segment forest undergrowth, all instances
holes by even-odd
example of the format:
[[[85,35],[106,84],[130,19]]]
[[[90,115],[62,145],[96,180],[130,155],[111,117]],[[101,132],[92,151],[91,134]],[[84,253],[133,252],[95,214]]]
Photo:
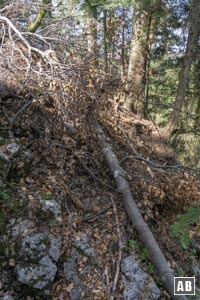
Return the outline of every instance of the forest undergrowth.
[[[108,299],[117,270],[116,263],[121,255],[132,254],[141,261],[145,270],[152,275],[159,286],[161,285],[157,272],[150,260],[147,249],[141,244],[140,239],[130,222],[124,208],[121,191],[117,189],[114,179],[104,157],[95,127],[96,120],[101,124],[125,173],[126,178],[130,185],[133,196],[142,215],[150,227],[158,243],[175,274],[192,276],[191,265],[198,265],[199,256],[189,248],[183,249],[180,242],[170,236],[170,227],[175,221],[177,216],[191,206],[199,202],[199,179],[197,170],[181,165],[172,149],[167,142],[166,133],[151,121],[143,119],[122,107],[120,97],[124,87],[123,82],[116,82],[96,73],[93,63],[73,61],[73,56],[69,63],[63,64],[56,59],[54,52],[36,50],[33,43],[22,40],[14,45],[8,40],[5,44],[4,60],[11,59],[8,69],[5,64],[1,63],[2,73],[1,84],[13,91],[15,95],[1,100],[0,134],[2,138],[22,144],[24,148],[30,150],[32,155],[31,167],[27,175],[22,177],[14,176],[18,173],[10,167],[8,175],[3,179],[10,189],[14,198],[28,199],[27,214],[39,227],[48,226],[52,234],[62,234],[62,252],[60,263],[71,254],[73,240],[79,240],[82,232],[92,235],[92,243],[98,254],[99,262],[93,274],[82,274],[83,268],[89,261],[85,255],[79,263],[79,270],[86,290],[85,299]],[[59,224],[46,223],[44,216],[41,211],[39,195],[47,199],[57,198],[62,202],[62,217]],[[50,295],[52,300],[66,299],[73,288],[73,283],[68,285],[64,279],[63,271],[59,270]],[[12,37],[17,40],[21,37],[16,29]],[[120,282],[117,287],[116,297],[120,298]],[[162,299],[168,299],[167,294],[162,289]],[[19,65],[21,69],[20,76],[16,76]],[[6,288],[14,289],[13,282]],[[11,177],[15,182],[14,188],[10,181]],[[41,62],[42,70],[41,72],[37,62]],[[30,53],[32,54],[32,61],[28,60]],[[45,40],[39,39],[41,45]],[[19,285],[15,282],[17,291]],[[10,210],[4,210],[9,214]],[[5,146],[1,145],[3,151]]]
[[[16,182],[14,193],[19,194],[23,191],[29,198],[28,208],[36,222],[40,224],[40,207],[36,201],[38,193],[47,197],[56,197],[62,200],[63,219],[61,228],[54,227],[53,232],[62,230],[64,244],[62,256],[70,255],[70,241],[80,236],[80,231],[87,232],[92,230],[94,238],[93,242],[99,254],[102,267],[102,273],[104,269],[113,270],[108,276],[112,282],[117,259],[119,238],[116,226],[116,214],[119,221],[120,238],[123,244],[122,255],[130,253],[141,261],[145,270],[151,274],[159,285],[159,278],[146,250],[142,245],[138,236],[125,213],[121,193],[117,189],[114,181],[102,154],[100,145],[95,132],[93,122],[98,120],[106,132],[114,150],[130,184],[133,196],[144,218],[148,223],[157,241],[175,273],[192,275],[191,263],[198,265],[198,257],[194,255],[190,248],[183,249],[179,241],[170,236],[170,225],[174,223],[177,215],[199,201],[199,180],[194,171],[180,165],[173,150],[169,146],[161,130],[148,120],[141,119],[136,115],[120,107],[116,109],[111,97],[112,91],[100,94],[94,110],[89,107],[87,114],[76,119],[74,127],[69,131],[60,111],[53,98],[41,96],[41,101],[33,102],[24,112],[14,125],[12,140],[17,139],[26,148],[31,150],[33,159],[30,174],[25,178],[15,178]],[[93,278],[85,278],[85,285],[91,285],[90,296],[88,293],[88,299],[108,299],[108,288],[98,271]],[[18,112],[23,103],[16,98],[10,102],[6,100],[4,104],[4,114],[1,120],[1,128],[9,126],[8,120]],[[62,299],[70,289],[60,275],[54,285],[51,295],[53,299]],[[1,129],[1,134],[10,139],[8,131]],[[163,299],[168,296],[163,291]],[[120,285],[117,290],[120,294]],[[87,257],[83,263],[87,263]]]

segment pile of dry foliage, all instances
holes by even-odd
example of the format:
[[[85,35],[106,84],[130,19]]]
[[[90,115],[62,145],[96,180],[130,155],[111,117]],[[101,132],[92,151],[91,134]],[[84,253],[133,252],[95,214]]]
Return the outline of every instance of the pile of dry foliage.
[[[84,156],[87,151],[91,152],[96,164],[93,168],[101,168],[100,161],[104,160],[100,150],[93,123],[98,120],[106,130],[112,142],[119,159],[125,169],[138,205],[145,212],[146,218],[154,219],[159,215],[165,216],[169,214],[177,213],[181,211],[197,199],[198,195],[198,184],[191,170],[185,169],[177,162],[172,149],[166,144],[161,131],[150,121],[140,120],[138,116],[124,110],[120,103],[120,99],[124,86],[122,82],[110,80],[104,76],[95,73],[95,68],[92,62],[85,61],[77,62],[71,57],[63,63],[59,55],[62,44],[51,42],[51,36],[45,38],[37,34],[20,32],[8,18],[0,17],[1,29],[1,58],[0,62],[1,74],[1,84],[5,85],[13,93],[17,94],[17,101],[10,103],[4,103],[8,110],[7,126],[11,134],[22,136],[28,136],[33,143],[36,138],[42,136],[41,144],[36,147],[43,157],[55,155],[53,148],[58,144],[62,145],[87,164],[88,158]],[[107,177],[108,185],[111,180]],[[97,172],[91,169],[91,173]]]
[[[74,206],[82,212],[87,211],[87,207],[80,199],[93,194],[93,189],[100,191],[100,188],[120,197],[120,193],[117,189],[111,173],[107,167],[95,129],[96,120],[100,123],[111,143],[119,161],[125,172],[138,207],[147,221],[162,228],[161,233],[168,222],[173,222],[176,215],[181,212],[198,199],[199,195],[199,183],[194,171],[180,165],[173,151],[167,144],[162,131],[157,128],[153,122],[141,119],[136,115],[123,109],[121,102],[124,87],[123,82],[112,80],[107,76],[96,74],[95,67],[91,61],[75,60],[72,56],[65,59],[60,55],[63,43],[54,40],[51,35],[43,37],[32,33],[20,32],[10,20],[5,17],[0,17],[1,35],[0,84],[5,86],[14,96],[12,100],[2,99],[1,103],[6,117],[2,120],[1,131],[12,137],[18,137],[34,154],[32,179],[48,191],[49,187],[45,181],[45,177],[54,177],[54,192],[61,196],[67,193],[71,198]],[[88,175],[91,179],[91,186],[86,185],[87,179]],[[97,211],[102,208],[97,207]]]

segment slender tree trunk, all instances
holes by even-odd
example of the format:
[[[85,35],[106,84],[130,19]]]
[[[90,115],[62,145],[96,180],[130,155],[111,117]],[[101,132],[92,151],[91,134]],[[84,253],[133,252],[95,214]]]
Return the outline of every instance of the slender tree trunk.
[[[145,80],[145,96],[144,111],[144,118],[147,119],[148,119],[148,109],[149,99],[149,95],[150,79],[149,72],[150,66],[150,62],[151,64],[150,57],[147,62],[146,70],[145,75],[146,73]]]
[[[103,20],[104,36],[104,68],[106,74],[108,71],[108,51],[107,36],[107,11],[108,10],[104,9],[103,14]]]
[[[89,56],[90,64],[91,67],[96,67],[97,63],[97,21],[97,6],[93,5],[91,0],[85,0],[85,1],[87,5],[86,9],[87,17],[87,23],[86,27],[87,33],[87,44]]]
[[[97,45],[96,46],[97,39],[97,35],[96,20],[95,18],[91,16],[92,17],[88,17],[87,22],[87,43],[88,51],[90,58],[93,62],[95,65],[96,63],[96,55]]]
[[[126,99],[124,103],[124,107],[129,110],[133,110],[142,116],[144,115],[144,109],[145,89],[145,85],[144,81],[145,75],[145,62],[147,54],[147,29],[149,22],[149,14],[144,10],[140,10],[135,12],[133,19],[133,30],[131,43],[129,64],[128,71],[128,77],[127,75],[128,83],[128,87],[129,95]]]
[[[150,38],[151,32],[152,18],[152,14],[149,15],[148,23],[149,21],[147,28],[147,34],[146,41],[147,39],[146,50],[146,54],[144,58],[144,94],[144,117],[146,120],[147,116],[148,106],[148,102],[149,84],[149,75],[148,73],[150,65],[150,51],[151,43]]]
[[[121,53],[121,77],[124,78],[125,74],[125,10],[123,7],[122,12],[122,38]]]
[[[111,28],[109,30],[109,44],[108,42],[109,48],[109,54],[110,60],[112,63],[110,63],[110,67],[109,69],[111,75],[115,77],[116,73],[116,67],[114,63],[112,62],[114,62],[116,55],[116,43],[114,39],[113,38],[115,34],[115,27],[112,22],[109,23]],[[115,18],[115,10],[113,9],[111,9],[109,14],[109,18],[110,20],[114,20]]]
[[[199,33],[198,26],[199,28],[200,18],[200,1],[198,0],[193,0],[192,4],[191,13],[191,22],[188,37],[186,49],[184,58],[183,65],[180,75],[176,98],[174,103],[172,112],[171,113],[167,124],[165,128],[169,135],[170,134],[171,134],[173,130],[174,130],[178,123],[184,102],[185,97],[186,93],[189,74],[194,52],[198,41]]]
[[[194,77],[194,82],[195,94],[194,96],[196,100],[197,104],[197,106],[195,112],[195,122],[194,127],[197,132],[199,132],[200,130],[200,60],[198,60],[196,64],[196,66],[194,74],[195,78]]]
[[[39,27],[41,24],[42,20],[45,16],[47,12],[49,12],[50,7],[51,3],[51,0],[43,0],[42,4],[35,19],[28,27],[28,31],[31,32],[36,32],[36,31]]]

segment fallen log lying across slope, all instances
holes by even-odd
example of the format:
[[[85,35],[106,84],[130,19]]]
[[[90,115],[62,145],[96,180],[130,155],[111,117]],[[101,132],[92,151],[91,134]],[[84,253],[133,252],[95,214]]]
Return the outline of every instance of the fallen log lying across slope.
[[[125,208],[130,218],[132,223],[136,229],[138,233],[141,240],[148,250],[149,255],[157,270],[160,276],[162,283],[164,287],[170,295],[172,300],[173,299],[185,300],[188,299],[184,296],[174,296],[174,275],[168,264],[166,259],[163,254],[152,233],[147,224],[144,220],[140,212],[132,195],[126,175],[124,170],[120,166],[117,158],[115,154],[112,149],[111,145],[102,128],[98,121],[95,126],[98,137],[102,145],[102,151],[106,158],[108,164],[116,181],[118,190],[121,190],[123,195]]]

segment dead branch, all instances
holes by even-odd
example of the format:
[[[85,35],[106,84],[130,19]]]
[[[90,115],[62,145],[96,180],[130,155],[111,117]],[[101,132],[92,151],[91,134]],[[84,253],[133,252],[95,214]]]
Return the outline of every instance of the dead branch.
[[[164,287],[170,295],[172,299],[179,299],[184,300],[188,299],[184,296],[174,296],[174,275],[168,263],[147,224],[144,220],[139,210],[133,197],[127,180],[125,175],[125,171],[120,167],[118,160],[112,149],[111,145],[102,128],[100,124],[96,121],[95,127],[98,137],[102,145],[102,151],[105,157],[115,179],[117,184],[117,188],[121,190],[123,194],[125,208],[134,226],[138,233],[141,240],[145,246],[148,250],[150,257],[156,268],[159,274]]]
[[[5,11],[10,9],[11,7],[12,9],[13,3],[12,3],[8,5],[7,5],[1,9],[0,8],[0,13],[6,12]]]
[[[40,51],[40,50],[36,48],[31,46],[27,40],[23,37],[23,35],[14,25],[7,17],[1,16],[0,17],[0,21],[1,21],[5,22],[8,26],[8,28],[14,32],[15,32],[15,33],[21,41],[27,48],[29,56],[28,54],[29,58],[31,56],[32,51],[38,54],[43,58],[48,58],[46,57],[47,53],[44,51]]]
[[[85,212],[86,210],[87,212],[87,208],[86,207],[75,193],[67,186],[65,186],[65,189],[64,187],[66,194],[75,206],[79,209],[80,209]]]
[[[1,56],[4,60],[4,65],[11,73],[15,74],[20,71],[20,80],[23,84],[29,81],[34,78],[33,74],[37,77],[34,79],[39,79],[41,84],[41,78],[44,78],[44,71],[43,67],[45,67],[45,77],[48,81],[52,81],[54,67],[60,62],[55,58],[55,54],[50,45],[45,39],[36,34],[33,35],[21,32],[14,24],[9,18],[0,15],[1,37],[1,41],[2,45],[4,45],[1,52]],[[40,43],[44,44],[42,50],[37,46],[41,44]]]
[[[111,207],[112,206],[105,208],[101,210],[97,213],[96,214],[87,216],[82,218],[81,221],[82,222],[92,222],[96,220],[99,216],[108,211]]]
[[[99,178],[87,167],[79,156],[74,152],[73,151],[74,156],[79,160],[83,167],[89,174],[93,180],[97,180],[99,182],[103,185],[112,190],[116,192],[121,193],[120,191],[108,184],[104,181]],[[56,142],[54,142],[54,146],[55,145],[63,149],[70,150],[72,151],[72,149],[65,145],[60,144]]]
[[[23,106],[15,115],[12,119],[10,125],[10,129],[13,130],[14,124],[18,116],[24,111],[32,104],[35,99],[35,97],[33,98],[23,105]]]

